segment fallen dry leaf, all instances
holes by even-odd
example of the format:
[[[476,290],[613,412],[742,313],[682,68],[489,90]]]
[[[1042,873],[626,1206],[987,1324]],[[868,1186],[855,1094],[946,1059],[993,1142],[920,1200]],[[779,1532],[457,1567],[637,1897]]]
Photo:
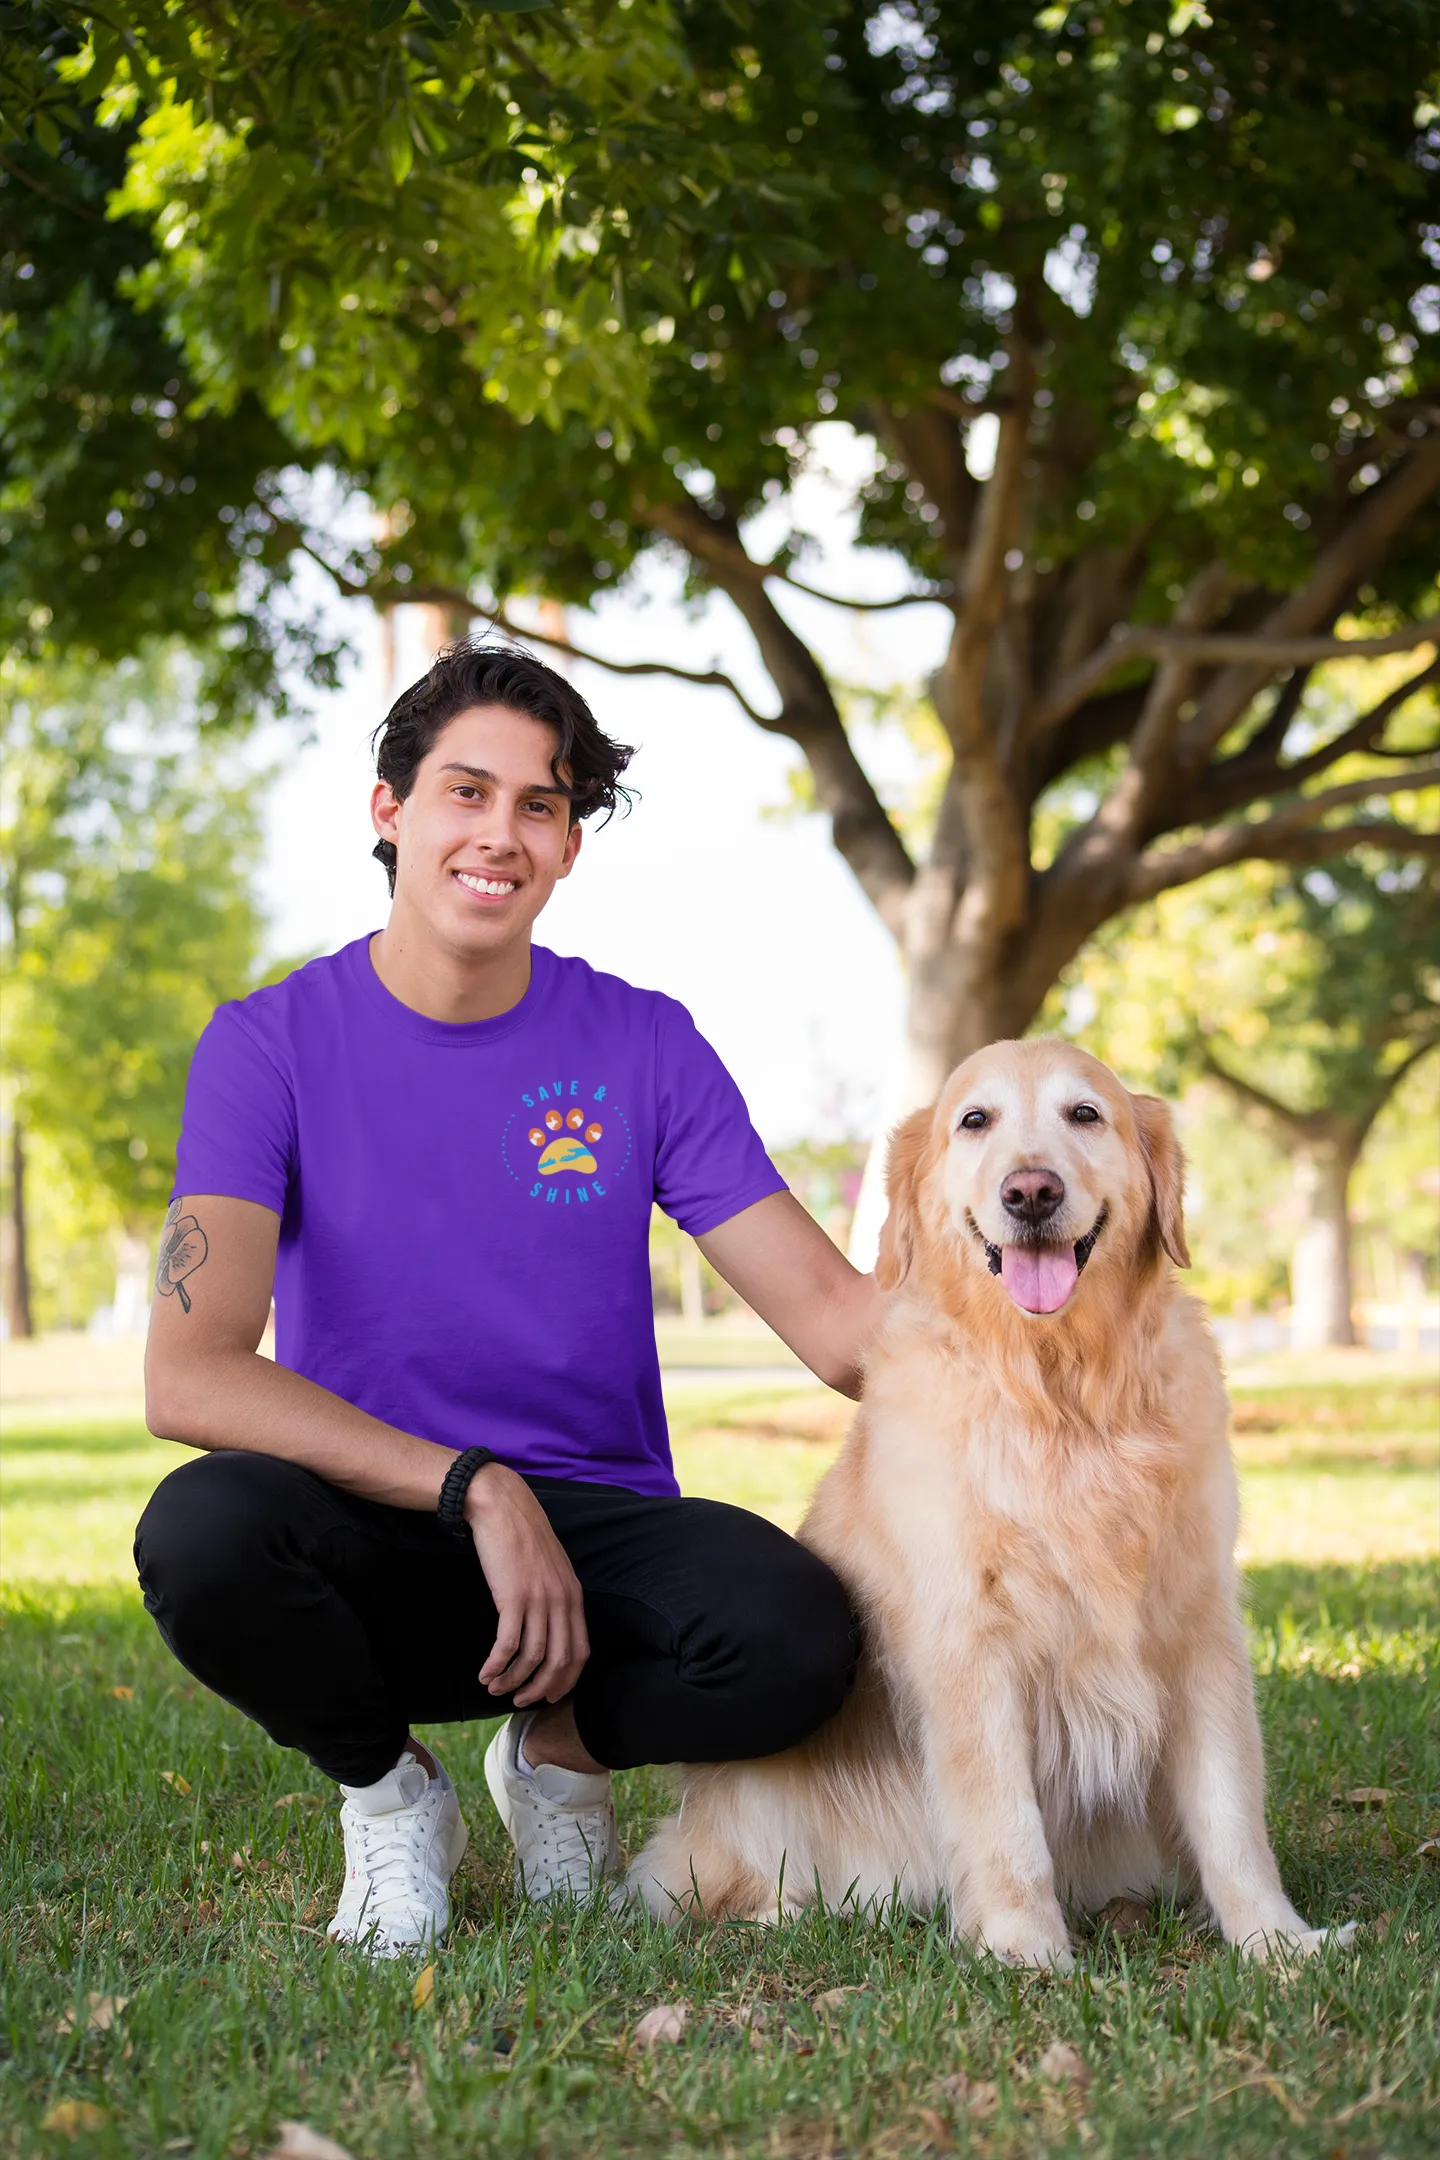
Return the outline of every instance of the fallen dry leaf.
[[[939,2089],[952,2105],[980,2119],[986,2118],[997,2112],[999,2105],[998,2087],[993,2080],[972,2080],[964,2071],[942,2078]]]
[[[160,1773],[161,1779],[171,1785],[175,1791],[183,1795],[187,1795],[191,1792],[192,1788],[188,1780],[179,1771],[165,1770]]]
[[[949,2126],[941,2115],[935,2110],[923,2107],[916,2110],[913,2119],[920,2141],[920,2150],[952,2150],[954,2140]]]
[[[1424,1840],[1415,1850],[1415,1857],[1432,1860],[1440,1860],[1440,1837]]]
[[[110,2120],[107,2110],[89,2101],[70,2099],[54,2103],[42,2119],[40,2126],[42,2131],[73,2138],[83,2132],[99,2130]]]
[[[265,2160],[353,2160],[348,2151],[332,2139],[304,2124],[293,2121],[281,2121],[277,2143],[265,2154]]]
[[[435,1967],[432,1963],[423,1968],[416,1978],[412,1993],[413,2006],[417,2011],[431,2003],[434,1993]]]
[[[682,2036],[689,2014],[689,2006],[684,2004],[657,2005],[643,2015],[636,2026],[632,2038],[635,2046],[645,2050],[653,2049],[656,2045],[676,2043]]]
[[[127,1701],[133,1699],[133,1687],[122,1685],[115,1685],[111,1690],[113,1697],[118,1700]]]
[[[1129,1937],[1144,1930],[1149,1924],[1150,1915],[1148,1906],[1140,1901],[1122,1896],[1112,1900],[1099,1912],[1098,1921],[1117,1937]]]
[[[1342,1803],[1357,1808],[1382,1807],[1391,1799],[1391,1792],[1387,1788],[1364,1786],[1333,1794],[1332,1803]]]
[[[868,1991],[859,1985],[843,1985],[828,1990],[812,1999],[812,2009],[823,2014],[842,2009],[852,1999],[863,1995]]]
[[[1069,2085],[1083,2090],[1092,2082],[1093,2074],[1088,2064],[1074,2047],[1062,2041],[1057,2040],[1051,2042],[1034,2066],[1038,2075],[1058,2085]]]
[[[126,2008],[130,1998],[91,1991],[87,1997],[87,2012],[84,2019],[84,2029],[89,2030],[108,2031]],[[73,2005],[62,2016],[54,2029],[62,2034],[74,2031],[80,2020],[76,2009]]]

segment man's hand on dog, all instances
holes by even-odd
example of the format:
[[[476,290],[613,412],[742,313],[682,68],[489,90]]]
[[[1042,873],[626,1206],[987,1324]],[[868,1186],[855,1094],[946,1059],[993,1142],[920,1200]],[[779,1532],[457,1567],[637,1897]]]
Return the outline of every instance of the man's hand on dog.
[[[494,1696],[512,1696],[517,1708],[560,1700],[571,1692],[590,1653],[581,1588],[568,1559],[540,1505],[523,1479],[504,1465],[492,1462],[473,1478],[466,1497],[465,1515],[499,1617],[495,1643],[478,1676]]]

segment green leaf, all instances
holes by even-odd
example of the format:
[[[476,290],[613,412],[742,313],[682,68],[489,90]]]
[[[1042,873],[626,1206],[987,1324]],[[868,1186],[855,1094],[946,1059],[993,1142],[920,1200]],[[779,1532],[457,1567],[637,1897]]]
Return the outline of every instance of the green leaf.
[[[368,26],[373,31],[383,30],[403,18],[408,11],[411,0],[370,0],[368,11]]]
[[[458,28],[462,19],[462,10],[455,0],[419,0],[422,10],[439,34],[448,37]]]
[[[475,13],[521,13],[534,12],[553,4],[553,0],[483,0],[475,8]]]
[[[411,132],[407,113],[402,109],[391,114],[381,131],[381,145],[392,179],[397,186],[402,185],[414,165],[415,145]]]

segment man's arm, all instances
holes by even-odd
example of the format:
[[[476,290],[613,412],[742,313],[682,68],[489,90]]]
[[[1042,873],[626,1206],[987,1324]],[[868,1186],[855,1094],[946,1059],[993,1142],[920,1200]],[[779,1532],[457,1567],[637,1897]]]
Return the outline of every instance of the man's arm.
[[[271,1208],[225,1196],[200,1196],[173,1201],[163,1231],[145,1363],[147,1423],[152,1433],[203,1449],[251,1451],[295,1463],[341,1489],[393,1506],[433,1511],[452,1451],[389,1425],[258,1353],[271,1299],[280,1222]],[[514,1693],[519,1706],[560,1698],[572,1689],[589,1652],[579,1585],[542,1509],[523,1480],[499,1463],[487,1465],[470,1484],[465,1513],[500,1619],[495,1645],[479,1675],[494,1694]]]
[[[856,1399],[861,1393],[864,1348],[881,1315],[883,1299],[872,1276],[859,1274],[791,1192],[768,1195],[696,1240],[712,1266],[826,1384]]]

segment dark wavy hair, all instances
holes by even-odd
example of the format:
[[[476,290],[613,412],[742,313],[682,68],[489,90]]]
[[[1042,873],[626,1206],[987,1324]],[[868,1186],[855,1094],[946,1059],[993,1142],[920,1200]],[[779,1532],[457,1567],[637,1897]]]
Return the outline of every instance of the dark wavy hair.
[[[520,647],[464,639],[442,648],[426,674],[399,696],[372,739],[378,777],[403,801],[411,791],[421,763],[451,719],[474,706],[499,705],[550,726],[557,738],[550,771],[570,802],[571,821],[631,804],[631,792],[618,783],[635,752],[604,733],[586,701],[563,676]],[[386,870],[392,897],[396,884],[397,854],[393,843],[381,839],[372,852]]]

